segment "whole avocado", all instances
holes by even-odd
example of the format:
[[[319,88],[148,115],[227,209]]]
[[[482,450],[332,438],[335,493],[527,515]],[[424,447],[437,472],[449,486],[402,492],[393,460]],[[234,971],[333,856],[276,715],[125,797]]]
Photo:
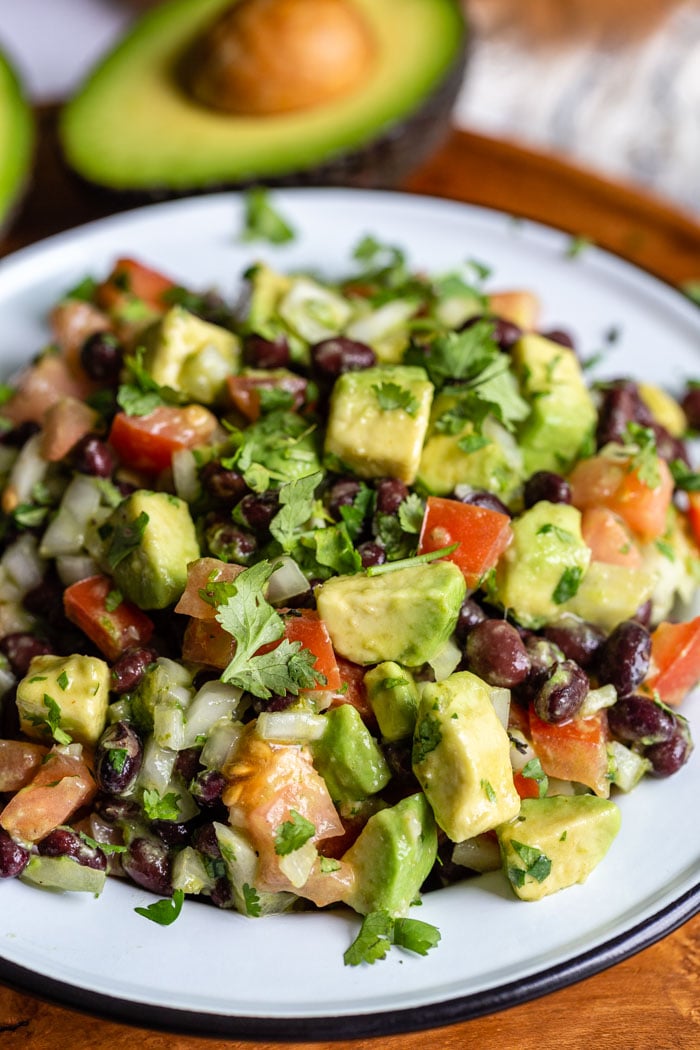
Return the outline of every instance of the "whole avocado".
[[[117,191],[143,195],[171,195],[264,181],[269,184],[315,183],[393,185],[429,154],[448,130],[450,111],[464,76],[467,31],[460,5],[454,0],[232,0],[170,0],[143,16],[115,49],[103,59],[64,110],[60,124],[61,144],[68,164],[86,180]],[[285,71],[278,58],[289,50],[289,23],[307,17],[296,36],[312,38],[316,12],[330,3],[341,5],[362,27],[357,33],[369,40],[353,83],[333,83],[315,104],[294,91],[295,66],[291,60],[287,75],[291,103],[283,90],[272,92],[275,77],[284,85]],[[254,17],[260,19],[260,40],[250,35]],[[258,76],[250,58],[251,50],[261,54]],[[233,85],[219,83],[237,73]],[[217,81],[215,67],[226,65]],[[270,88],[272,102],[261,96]],[[235,98],[224,97],[228,87]]]

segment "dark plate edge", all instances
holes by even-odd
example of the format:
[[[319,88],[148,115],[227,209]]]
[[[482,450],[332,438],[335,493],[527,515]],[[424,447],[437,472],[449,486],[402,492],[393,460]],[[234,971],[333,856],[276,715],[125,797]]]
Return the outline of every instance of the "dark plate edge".
[[[0,958],[0,980],[21,992],[110,1021],[180,1034],[253,1040],[270,1039],[282,1042],[297,1040],[313,1041],[384,1037],[456,1024],[510,1008],[559,990],[598,973],[638,953],[674,931],[700,911],[700,885],[699,881],[694,887],[646,920],[604,943],[565,962],[520,979],[483,992],[402,1010],[366,1014],[319,1017],[266,1018],[202,1013],[134,1002],[90,991],[44,976]]]

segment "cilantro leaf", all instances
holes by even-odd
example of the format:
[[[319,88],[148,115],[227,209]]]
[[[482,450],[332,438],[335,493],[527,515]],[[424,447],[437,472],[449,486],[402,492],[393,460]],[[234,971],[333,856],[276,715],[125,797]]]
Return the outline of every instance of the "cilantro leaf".
[[[173,821],[177,819],[180,811],[179,806],[180,796],[173,792],[169,792],[162,797],[157,790],[146,789],[143,794],[143,810],[149,820],[158,820]]]
[[[124,845],[102,842],[96,840],[84,832],[80,831],[79,836],[84,843],[91,848],[99,850],[107,856],[119,854],[126,852],[127,847]]]
[[[240,239],[247,242],[254,241],[265,241],[272,244],[281,244],[293,241],[296,235],[294,229],[272,205],[268,191],[263,187],[253,187],[246,192],[245,201],[244,228]]]
[[[431,924],[418,920],[406,918],[399,918],[394,921],[393,940],[394,944],[423,956],[431,949],[437,945],[441,939],[441,935],[438,929]]]
[[[366,517],[372,511],[376,497],[374,491],[361,482],[360,487],[351,504],[340,506],[340,515],[346,527],[350,540],[355,541],[362,531]]]
[[[261,917],[262,911],[260,897],[255,888],[244,882],[242,889],[246,910],[246,914],[251,917]]]
[[[553,523],[547,522],[542,525],[537,531],[536,535],[547,534],[552,534],[562,543],[570,543],[574,541],[575,537],[571,532]]]
[[[634,422],[628,422],[626,430],[626,436],[632,447],[631,469],[635,471],[640,480],[650,489],[657,489],[661,483],[661,477],[659,468],[655,433],[650,427],[646,427]]]
[[[54,740],[58,743],[66,746],[72,742],[72,737],[64,730],[60,727],[61,717],[61,709],[57,702],[50,696],[44,692],[43,699],[43,704],[46,708],[48,713],[45,719],[37,719],[37,724],[45,723],[48,727]]]
[[[482,778],[480,783],[481,787],[489,802],[494,803],[496,802],[496,795],[495,791],[493,787],[488,779]]]
[[[533,758],[527,762],[521,771],[522,776],[526,778],[531,779],[537,784],[539,798],[546,797],[549,783],[547,776],[542,769],[540,758]]]
[[[168,386],[162,386],[155,381],[143,365],[144,350],[140,348],[132,355],[127,355],[124,363],[128,371],[129,381],[120,385],[117,394],[117,403],[127,415],[147,415],[162,405],[182,404],[186,399],[181,393]]]
[[[501,353],[493,338],[494,324],[490,321],[484,318],[460,332],[450,332],[435,339],[424,352],[421,348],[416,359],[416,348],[410,346],[406,357],[406,363],[420,363],[427,371],[430,379],[436,387],[441,387],[449,380],[469,381],[475,379]]]
[[[345,523],[340,523],[323,529],[315,530],[304,544],[309,546],[313,545],[317,562],[321,565],[331,569],[339,575],[349,575],[360,571],[362,567],[362,558],[352,544]]]
[[[681,459],[675,459],[668,464],[670,469],[676,488],[683,491],[692,492],[696,492],[700,491],[700,473],[692,471]]]
[[[414,766],[422,763],[425,759],[440,743],[442,739],[442,732],[440,722],[435,716],[429,714],[419,720],[416,728],[416,732],[413,744],[412,761]]]
[[[184,890],[178,889],[173,892],[172,898],[163,899],[144,907],[137,907],[133,910],[138,914],[161,926],[169,926],[179,917],[184,900]]]
[[[414,417],[419,407],[419,402],[410,390],[394,382],[385,381],[373,386],[373,390],[382,411],[402,410]]]
[[[149,522],[149,515],[143,511],[131,522],[118,523],[109,534],[110,540],[106,556],[109,566],[114,569],[134,550],[140,546],[146,528]],[[106,538],[102,531],[101,536]]]
[[[115,611],[123,603],[123,594],[117,589],[111,589],[108,593],[105,599],[105,610],[109,612]]]
[[[400,525],[404,532],[412,534],[419,534],[422,525],[425,512],[425,505],[422,499],[415,493],[410,493],[402,502],[399,506],[398,511],[398,517]]]
[[[526,866],[522,876],[527,875],[539,882],[543,882],[550,875],[552,863],[550,858],[537,848],[512,839],[511,846]],[[522,886],[522,881],[517,883]],[[512,869],[516,871],[523,869]]]
[[[483,435],[477,434],[467,434],[460,439],[457,444],[460,450],[468,454],[473,453],[491,444],[491,440]]]
[[[312,515],[315,501],[314,494],[322,478],[321,472],[316,472],[281,485],[279,492],[280,509],[270,523],[270,533],[280,544],[285,552],[289,553],[297,543],[299,536],[299,530],[307,524]]]
[[[345,965],[354,966],[364,963],[371,964],[386,956],[391,946],[391,938],[393,931],[394,922],[387,911],[371,912],[364,918],[357,937],[345,952],[343,957]]]
[[[313,837],[316,831],[315,825],[304,817],[294,809],[290,809],[290,819],[285,821],[276,828],[274,839],[275,853],[279,856],[285,856],[297,850]]]
[[[581,567],[575,566],[570,566],[564,570],[552,594],[552,600],[557,604],[563,604],[577,593],[585,571]]]

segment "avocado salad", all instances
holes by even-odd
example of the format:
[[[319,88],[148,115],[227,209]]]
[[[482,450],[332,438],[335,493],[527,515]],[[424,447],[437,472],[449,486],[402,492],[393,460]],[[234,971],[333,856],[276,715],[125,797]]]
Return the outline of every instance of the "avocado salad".
[[[680,706],[700,678],[700,620],[677,617],[695,594],[699,578],[700,484],[685,438],[700,426],[700,390],[692,383],[678,397],[625,376],[593,384],[568,332],[541,330],[538,299],[531,292],[491,291],[488,269],[472,262],[457,272],[432,276],[410,270],[402,251],[364,236],[343,279],[280,272],[258,261],[243,274],[238,301],[183,286],[137,259],[123,258],[66,293],[51,311],[51,343],[2,394],[0,441],[0,875],[38,887],[100,894],[108,874],[125,878],[158,898],[138,912],[161,926],[175,921],[187,896],[248,917],[346,904],[362,919],[345,964],[372,963],[396,947],[423,955],[440,941],[439,930],[409,913],[422,894],[485,872],[500,872],[514,895],[529,902],[585,880],[604,857],[621,826],[617,798],[646,778],[678,774],[692,753],[691,732]],[[268,239],[282,241],[292,233],[260,196],[249,201]]]

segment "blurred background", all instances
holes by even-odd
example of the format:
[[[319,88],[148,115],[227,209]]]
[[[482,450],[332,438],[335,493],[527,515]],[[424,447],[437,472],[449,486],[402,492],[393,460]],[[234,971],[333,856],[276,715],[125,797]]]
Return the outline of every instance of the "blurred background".
[[[595,171],[646,189],[696,216],[700,214],[700,0],[464,0],[472,25],[472,53],[454,115],[455,123],[462,128],[551,152]],[[4,3],[0,19],[0,46],[12,58],[34,103],[56,102],[68,97],[95,61],[109,48],[137,15],[157,0],[19,0]]]

